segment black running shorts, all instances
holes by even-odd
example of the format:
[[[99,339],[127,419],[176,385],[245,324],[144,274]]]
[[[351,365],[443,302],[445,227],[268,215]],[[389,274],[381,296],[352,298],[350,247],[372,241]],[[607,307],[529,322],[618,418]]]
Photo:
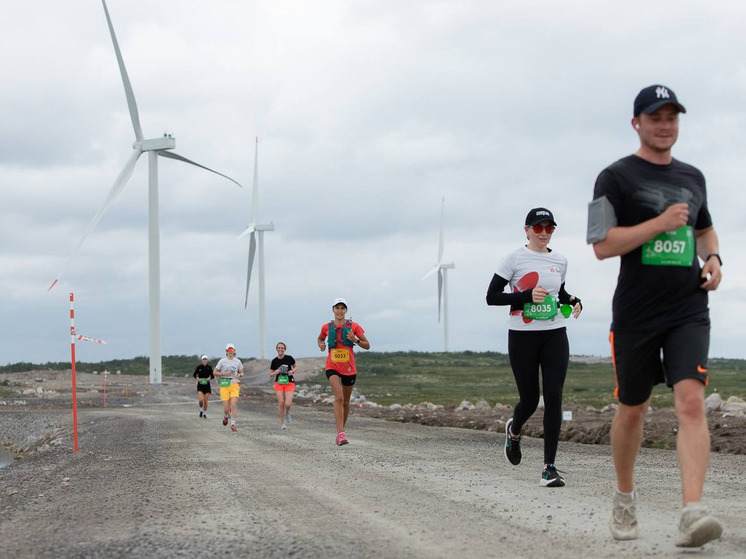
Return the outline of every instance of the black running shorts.
[[[352,375],[341,375],[338,371],[334,370],[326,370],[326,375],[328,380],[332,376],[336,376],[340,377],[341,383],[344,386],[354,386],[356,379],[356,374]]]
[[[197,386],[197,392],[208,393],[206,394],[211,394],[211,387],[210,383],[206,384],[200,384],[198,381]]]
[[[669,388],[683,379],[697,379],[707,385],[708,381],[707,367],[710,333],[710,322],[708,317],[703,317],[663,331],[638,332],[610,332],[610,338],[616,385],[615,394],[620,403],[627,405],[639,405],[648,400],[652,392],[654,385],[665,382]]]

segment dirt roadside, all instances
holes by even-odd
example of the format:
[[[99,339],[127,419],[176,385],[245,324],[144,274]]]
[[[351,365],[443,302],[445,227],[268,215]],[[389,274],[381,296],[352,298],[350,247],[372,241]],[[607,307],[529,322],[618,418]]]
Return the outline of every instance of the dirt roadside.
[[[72,454],[69,409],[46,405],[0,407],[0,435],[41,421],[51,434],[40,448],[0,471],[0,557],[182,557],[226,555],[253,557],[444,557],[467,554],[479,557],[691,557],[672,545],[678,519],[679,491],[674,451],[643,448],[639,462],[639,477],[641,538],[633,542],[613,542],[606,527],[613,474],[607,446],[562,442],[560,448],[568,485],[560,489],[539,488],[541,439],[524,438],[524,462],[517,468],[507,464],[501,454],[502,436],[488,431],[433,427],[367,417],[364,409],[353,409],[348,431],[350,446],[334,447],[331,407],[297,400],[290,429],[280,432],[273,396],[256,387],[246,387],[239,409],[239,432],[231,433],[219,423],[219,402],[212,400],[210,420],[198,419],[192,383],[167,379],[164,385],[122,400],[112,395],[107,409],[88,406],[82,397],[79,417],[80,453]],[[714,453],[704,496],[726,526],[724,538],[693,554],[705,557],[742,557],[746,546],[746,456]]]

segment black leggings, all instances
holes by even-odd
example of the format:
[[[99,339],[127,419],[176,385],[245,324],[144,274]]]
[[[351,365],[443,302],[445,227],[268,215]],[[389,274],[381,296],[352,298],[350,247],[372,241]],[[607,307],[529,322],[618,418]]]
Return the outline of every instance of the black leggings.
[[[544,464],[554,463],[556,455],[562,418],[562,397],[569,359],[569,344],[565,327],[556,329],[541,331],[518,331],[510,330],[508,343],[510,362],[518,390],[520,399],[514,410],[512,430],[513,434],[518,435],[524,425],[537,409],[540,395],[539,378],[539,369],[541,368],[544,402]]]

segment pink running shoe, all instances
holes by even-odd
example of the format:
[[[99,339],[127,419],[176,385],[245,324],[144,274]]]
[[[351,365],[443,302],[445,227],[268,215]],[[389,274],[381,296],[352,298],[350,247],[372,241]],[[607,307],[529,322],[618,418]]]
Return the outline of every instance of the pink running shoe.
[[[238,431],[237,430],[236,425],[234,424],[231,425],[231,430],[234,432]]]
[[[337,436],[335,441],[337,446],[342,446],[348,444],[349,441],[347,440],[344,432],[340,432]]]
[[[225,426],[227,426],[228,422],[228,418],[226,417],[224,417],[222,421],[222,424]]]

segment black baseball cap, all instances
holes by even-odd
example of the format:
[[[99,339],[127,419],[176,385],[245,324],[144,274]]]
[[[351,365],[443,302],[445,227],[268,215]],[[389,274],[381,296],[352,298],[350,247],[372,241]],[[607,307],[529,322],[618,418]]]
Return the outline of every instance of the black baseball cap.
[[[557,224],[554,219],[552,212],[545,208],[533,208],[528,214],[525,221],[525,226],[531,226],[536,225],[544,221],[549,221],[556,226]]]
[[[674,105],[680,113],[686,113],[685,107],[679,103],[675,94],[671,89],[663,85],[658,84],[649,86],[641,90],[634,101],[634,112],[633,116],[636,117],[641,113],[651,114],[666,104]]]

